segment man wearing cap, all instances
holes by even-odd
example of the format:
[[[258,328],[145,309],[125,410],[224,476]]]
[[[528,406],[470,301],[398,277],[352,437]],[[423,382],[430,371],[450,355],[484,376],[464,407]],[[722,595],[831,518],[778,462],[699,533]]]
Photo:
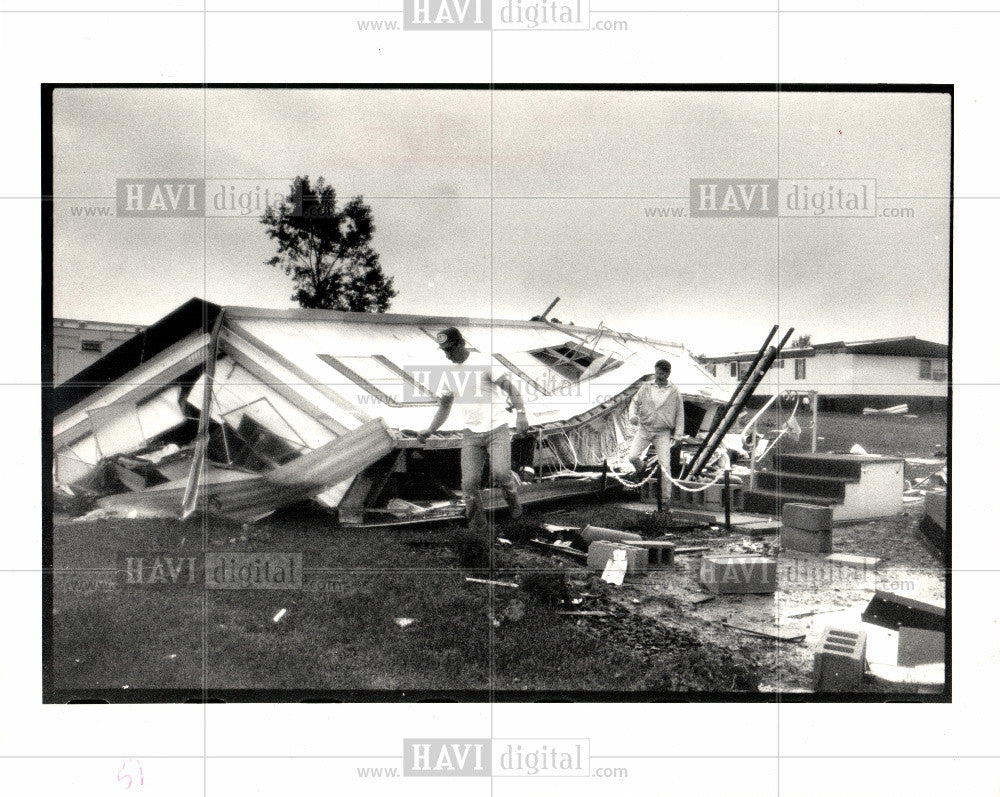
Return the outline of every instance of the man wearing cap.
[[[461,451],[462,490],[466,500],[466,509],[471,528],[478,530],[486,526],[480,489],[483,466],[488,452],[492,478],[501,486],[510,510],[511,520],[517,521],[523,514],[517,490],[517,481],[511,470],[511,432],[508,423],[508,402],[516,411],[516,429],[520,434],[528,429],[523,397],[505,374],[497,374],[490,359],[481,353],[471,351],[460,331],[454,327],[448,327],[435,336],[447,359],[456,365],[441,394],[438,410],[427,429],[418,435],[422,443],[443,425],[456,405],[463,424],[464,434]]]
[[[663,475],[670,476],[670,453],[675,440],[684,435],[684,410],[682,398],[676,385],[670,384],[671,363],[665,359],[655,362],[655,376],[653,382],[644,382],[630,403],[628,414],[630,422],[639,426],[629,452],[629,459],[638,474],[642,473],[644,466],[643,455],[650,445],[654,446]],[[671,488],[666,486],[663,490],[663,503],[670,503]],[[664,486],[670,483],[664,478]]]

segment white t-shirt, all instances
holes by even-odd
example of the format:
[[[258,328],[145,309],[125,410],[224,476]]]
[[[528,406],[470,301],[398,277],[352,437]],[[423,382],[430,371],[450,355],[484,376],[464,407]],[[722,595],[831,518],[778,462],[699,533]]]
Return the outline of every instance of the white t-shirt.
[[[496,380],[503,374],[497,371],[490,358],[479,352],[470,352],[468,359],[463,363],[449,363],[441,395],[451,393],[454,397],[452,413],[458,413],[464,429],[477,433],[488,432],[500,426],[509,425],[512,415],[507,411],[508,401],[507,394],[496,385]]]

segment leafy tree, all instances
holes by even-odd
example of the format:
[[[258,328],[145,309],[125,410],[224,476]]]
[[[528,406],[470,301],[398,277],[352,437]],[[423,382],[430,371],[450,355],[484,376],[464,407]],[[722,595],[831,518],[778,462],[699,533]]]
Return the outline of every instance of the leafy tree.
[[[313,186],[306,176],[295,178],[287,198],[278,207],[268,207],[261,219],[269,237],[277,242],[278,254],[266,261],[268,265],[282,268],[293,280],[297,290],[291,296],[301,307],[382,313],[386,311],[397,294],[391,277],[385,275],[379,263],[379,256],[370,245],[375,229],[371,209],[359,195],[338,207],[336,191],[320,177]]]
[[[802,334],[793,340],[792,344],[792,348],[803,348],[807,347],[811,345],[811,334]]]

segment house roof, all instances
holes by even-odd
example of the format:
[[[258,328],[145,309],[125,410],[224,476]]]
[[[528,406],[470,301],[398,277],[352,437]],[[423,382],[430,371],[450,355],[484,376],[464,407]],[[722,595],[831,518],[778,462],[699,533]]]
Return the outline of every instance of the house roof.
[[[898,337],[847,342],[842,341],[814,344],[807,347],[787,348],[780,353],[780,359],[794,359],[814,356],[819,352],[836,353],[840,352],[863,355],[917,357],[945,359],[949,356],[949,349],[947,345],[917,338],[913,336]],[[715,363],[736,361],[740,362],[752,360],[756,355],[757,351],[749,351],[703,357],[704,362]]]
[[[529,411],[534,423],[560,422],[577,416],[621,393],[652,372],[655,361],[666,358],[673,364],[672,380],[689,398],[723,402],[728,395],[682,345],[609,330],[544,322],[422,315],[349,313],[325,310],[277,310],[243,307],[223,307],[198,299],[192,299],[55,390],[56,431],[68,440],[86,427],[79,426],[87,411],[127,396],[126,385],[182,373],[189,363],[195,370],[203,365],[206,340],[219,313],[224,312],[215,382],[218,389],[250,401],[248,383],[280,388],[283,398],[336,431],[354,428],[376,416],[395,429],[422,429],[429,421],[428,401],[390,400],[407,393],[413,369],[447,365],[434,336],[446,326],[458,326],[471,346],[494,357],[496,369],[528,389]],[[559,371],[533,353],[569,345],[594,354],[595,370],[577,377],[569,391],[551,387],[560,383]],[[462,422],[455,413],[443,429]],[[154,395],[151,385],[142,395]]]

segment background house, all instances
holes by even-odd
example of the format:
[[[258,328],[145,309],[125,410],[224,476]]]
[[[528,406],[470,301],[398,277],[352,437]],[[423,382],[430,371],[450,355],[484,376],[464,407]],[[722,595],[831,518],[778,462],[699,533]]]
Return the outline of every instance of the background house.
[[[777,392],[789,390],[818,391],[821,409],[855,412],[865,407],[883,408],[906,402],[912,410],[945,410],[947,401],[949,372],[949,349],[947,345],[910,336],[851,342],[840,341],[784,350],[756,391],[755,398],[757,404]],[[749,368],[756,354],[752,351],[699,358],[718,383],[732,390]]]
[[[144,329],[144,326],[95,321],[55,318],[53,322],[53,374],[54,384],[60,384],[90,365]]]

